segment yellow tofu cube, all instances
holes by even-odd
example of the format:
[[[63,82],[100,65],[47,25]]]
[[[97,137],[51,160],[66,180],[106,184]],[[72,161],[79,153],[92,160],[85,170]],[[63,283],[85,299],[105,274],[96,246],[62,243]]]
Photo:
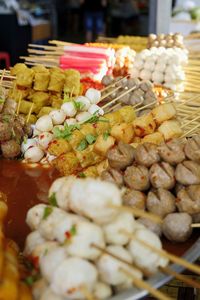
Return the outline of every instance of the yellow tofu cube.
[[[85,168],[94,165],[98,163],[103,159],[99,154],[94,151],[94,147],[93,145],[89,145],[87,148],[81,151],[75,151],[77,157],[79,161],[82,168]]]
[[[109,119],[110,125],[111,127],[116,124],[119,123],[123,122],[123,118],[119,111],[114,111],[116,112],[109,113],[104,115],[104,119],[105,117],[108,121]]]
[[[74,130],[69,140],[69,144],[70,144],[73,150],[76,150],[79,145],[81,141],[85,139],[85,136],[78,130]]]
[[[129,105],[125,106],[123,106],[120,110],[119,108],[119,112],[122,117],[124,122],[129,123],[133,121],[134,121],[134,120],[136,117],[136,115],[133,107],[131,106],[127,106]]]
[[[49,154],[56,156],[58,156],[62,154],[70,152],[72,149],[70,145],[66,140],[62,139],[56,139],[52,141],[51,141],[48,147],[48,150]]]
[[[101,135],[99,135],[94,145],[94,151],[99,154],[105,157],[109,149],[113,147],[115,143],[115,141],[116,141],[114,137],[108,135],[108,136],[103,134]]]
[[[176,109],[173,103],[165,103],[160,105],[159,105],[152,110],[152,114],[155,121],[158,125],[162,124],[163,122],[171,119],[175,117],[176,115]]]
[[[95,128],[95,130],[97,135],[99,135],[109,131],[111,127],[109,120],[108,122],[98,122],[94,124],[91,125]]]
[[[96,130],[94,126],[92,125],[94,124],[87,123],[82,125],[81,124],[80,132],[85,136],[89,134],[94,135],[95,137],[96,133]]]
[[[133,121],[133,126],[135,133],[136,136],[143,137],[146,135],[150,134],[154,132],[156,127],[156,124],[151,113],[149,113],[149,114],[141,116],[137,118]]]
[[[181,136],[183,133],[182,129],[181,128],[180,123],[176,120],[169,120],[164,122],[163,122],[158,129],[158,130],[164,137],[165,141],[169,140],[173,138],[177,138]]]
[[[59,157],[52,161],[52,165],[61,173],[61,175],[67,176],[70,175],[75,174],[81,170],[81,169],[78,158],[76,156],[73,152],[68,152],[70,153],[63,154],[59,156]]]
[[[122,124],[117,124],[112,127],[110,134],[118,141],[122,141],[129,144],[133,140],[134,136],[134,131],[133,127],[131,123],[120,123]]]
[[[159,132],[154,132],[154,133],[147,135],[141,140],[141,143],[145,143],[146,142],[156,144],[158,145],[162,143],[163,141],[164,143],[164,138],[162,134]]]

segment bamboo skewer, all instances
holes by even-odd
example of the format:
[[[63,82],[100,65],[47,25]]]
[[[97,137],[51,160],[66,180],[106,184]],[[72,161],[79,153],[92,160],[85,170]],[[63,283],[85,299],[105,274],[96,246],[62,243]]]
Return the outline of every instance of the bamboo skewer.
[[[194,121],[199,119],[200,117],[200,115],[191,120],[185,123],[180,127],[183,128],[188,125],[194,122]]]
[[[190,226],[193,228],[200,228],[200,223],[195,223]]]
[[[149,243],[134,236],[133,237],[133,238],[143,245],[148,248],[154,252],[155,252],[161,256],[166,258],[175,263],[180,265],[189,270],[199,275],[200,275],[200,267],[185,260],[184,259],[177,256],[173,254],[167,252],[167,251],[159,249],[149,244]]]
[[[104,92],[108,89],[112,87],[113,87],[117,86],[115,85],[118,84],[128,77],[130,75],[126,75],[126,76],[122,78],[117,81],[114,82],[107,86],[103,89],[102,88],[101,92]]]
[[[195,129],[196,129],[200,127],[200,123],[198,123],[198,124],[188,131],[184,133],[181,137],[181,138],[185,137],[189,134],[195,131]]]
[[[125,274],[127,276],[133,280],[133,284],[137,287],[141,289],[143,289],[149,292],[149,294],[153,295],[156,299],[163,300],[171,300],[173,299],[169,297],[165,295],[165,294],[154,288],[149,284],[143,280],[140,279],[135,276],[127,270],[124,268],[119,268],[119,270]]]
[[[26,119],[26,123],[28,123],[33,109],[34,105],[34,104],[33,102],[30,108],[29,112]]]
[[[17,116],[19,113],[20,107],[22,99],[22,94],[21,94],[19,99],[17,107],[16,114]]]

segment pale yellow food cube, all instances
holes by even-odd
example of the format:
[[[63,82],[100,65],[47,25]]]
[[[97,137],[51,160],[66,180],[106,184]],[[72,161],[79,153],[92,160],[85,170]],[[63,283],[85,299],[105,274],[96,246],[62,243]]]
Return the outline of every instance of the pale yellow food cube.
[[[120,110],[119,108],[119,112],[122,117],[124,122],[128,123],[133,121],[136,117],[136,115],[133,107],[131,106],[127,106],[129,105],[125,106],[123,106]]]
[[[162,134],[159,132],[154,132],[154,133],[147,135],[141,140],[141,143],[146,143],[146,142],[150,143],[157,144],[157,145],[162,143],[163,141],[164,143],[164,138]]]
[[[106,137],[103,135],[99,135],[94,145],[94,151],[100,155],[105,156],[109,149],[113,147],[115,143],[115,138],[111,136],[106,136]]]
[[[134,129],[135,133],[136,136],[143,137],[154,132],[156,127],[156,124],[151,113],[144,115],[135,119],[132,124],[133,124]]]
[[[156,107],[152,110],[152,114],[156,123],[159,125],[163,123],[163,122],[171,119],[175,117],[176,115],[176,109],[173,103],[165,103]]]
[[[165,141],[169,140],[173,138],[177,138],[181,136],[183,133],[182,129],[181,128],[180,123],[176,120],[168,120],[161,124],[158,130],[164,137]]]
[[[134,136],[134,131],[133,127],[131,123],[120,123],[122,124],[117,124],[112,127],[111,130],[110,134],[118,141],[123,141],[125,143],[129,143],[133,140]]]
[[[104,160],[97,165],[97,169],[98,175],[101,175],[102,172],[106,170],[107,170],[107,169],[109,166],[108,159]]]

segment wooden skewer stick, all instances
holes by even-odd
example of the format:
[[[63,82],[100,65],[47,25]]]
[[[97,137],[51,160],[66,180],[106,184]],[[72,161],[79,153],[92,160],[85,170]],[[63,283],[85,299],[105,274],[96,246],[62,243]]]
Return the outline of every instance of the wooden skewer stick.
[[[182,138],[188,136],[188,134],[189,134],[195,131],[195,129],[199,128],[200,127],[200,123],[198,123],[198,124],[188,131],[184,133],[181,137]]]
[[[117,81],[113,82],[109,85],[102,89],[101,92],[104,92],[108,89],[112,87],[113,87],[117,86],[115,85],[118,84],[123,81],[123,80],[129,76],[130,75],[126,75],[126,76]]]
[[[190,226],[193,228],[200,228],[200,223],[195,223]]]
[[[134,111],[137,112],[138,112],[142,110],[152,106],[153,105],[157,103],[157,99],[156,101],[154,101],[146,105],[141,107]]]
[[[183,128],[192,123],[196,120],[198,120],[200,117],[200,115],[198,115],[198,116],[191,120],[185,123],[184,122],[182,126],[181,124],[181,128]]]
[[[57,51],[42,50],[28,49],[28,53],[41,55],[45,55],[48,54],[46,55],[56,56],[60,56],[64,54],[64,53],[63,51],[59,51],[55,52]]]
[[[124,273],[127,276],[133,280],[133,284],[137,287],[141,289],[143,289],[149,292],[149,294],[153,295],[156,299],[163,300],[171,300],[173,299],[169,297],[165,295],[165,294],[154,288],[149,284],[143,280],[135,276],[130,272],[127,269],[120,267],[119,270],[120,271]]]
[[[159,269],[163,272],[174,277],[190,286],[194,288],[200,289],[200,283],[199,283],[196,281],[192,279],[191,279],[187,276],[185,276],[176,272],[170,268],[168,267],[160,267]]]
[[[56,51],[59,50],[63,50],[64,53],[64,49],[65,48],[56,46],[44,45],[32,44],[28,44],[29,47],[35,48],[48,50],[52,50]]]
[[[30,108],[29,112],[26,119],[26,123],[28,123],[33,109],[34,105],[34,104],[33,102]]]
[[[86,300],[96,300],[96,299],[93,295],[89,290],[87,286],[86,285],[82,285],[80,288],[81,293],[83,294]]]
[[[156,223],[160,224],[164,221],[160,218],[160,216],[153,214],[149,212],[147,212],[143,210],[139,209],[135,207],[121,206],[109,205],[109,207],[117,209],[121,211],[125,211],[129,212],[133,214],[137,217],[143,217],[148,219]]]
[[[16,114],[17,116],[19,113],[20,107],[22,99],[22,94],[20,94],[20,96],[17,107]]]
[[[154,252],[155,252],[161,256],[166,258],[175,263],[180,265],[189,270],[199,275],[200,275],[200,267],[187,261],[186,260],[175,255],[167,252],[167,251],[160,249],[156,248],[156,247],[149,244],[149,243],[134,236],[133,238],[143,245],[148,248]]]
[[[132,91],[137,89],[139,87],[131,87],[133,88],[129,89],[125,92],[117,97],[111,101],[107,103],[103,106],[102,105],[102,109],[104,109],[114,103],[118,100],[122,98],[124,96]]]
[[[102,96],[100,100],[101,101],[105,99],[112,94],[121,88],[121,86],[117,87],[111,91],[107,93],[107,94]]]

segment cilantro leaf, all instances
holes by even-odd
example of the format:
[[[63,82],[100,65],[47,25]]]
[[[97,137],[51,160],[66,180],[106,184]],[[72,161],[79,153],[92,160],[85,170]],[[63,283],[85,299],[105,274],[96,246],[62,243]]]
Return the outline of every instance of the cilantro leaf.
[[[80,125],[79,124],[69,125],[65,124],[64,127],[64,129],[60,129],[57,127],[53,129],[53,133],[56,138],[59,139],[65,139],[69,141],[71,137],[72,133],[75,129],[80,129]]]
[[[87,134],[86,136],[86,140],[88,143],[90,145],[94,143],[96,141],[97,137],[91,134]]]
[[[83,109],[85,106],[85,104],[80,101],[73,101],[74,106],[77,111],[78,109],[78,111]]]
[[[49,203],[49,204],[56,207],[57,206],[58,206],[55,192],[53,193],[52,194],[48,199]]]
[[[103,139],[106,141],[108,139],[109,135],[110,135],[108,131],[104,133],[103,134]]]
[[[44,210],[43,216],[43,220],[47,219],[49,215],[53,212],[53,208],[49,206],[47,206]]]
[[[70,234],[73,236],[76,235],[77,232],[76,225],[73,225],[70,230]]]
[[[85,173],[82,172],[78,174],[77,177],[82,178],[86,178],[86,177]]]
[[[87,141],[85,140],[86,139],[82,140],[76,149],[79,151],[82,151],[86,149],[88,145]]]

